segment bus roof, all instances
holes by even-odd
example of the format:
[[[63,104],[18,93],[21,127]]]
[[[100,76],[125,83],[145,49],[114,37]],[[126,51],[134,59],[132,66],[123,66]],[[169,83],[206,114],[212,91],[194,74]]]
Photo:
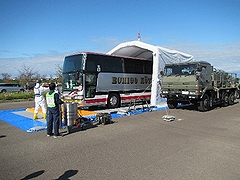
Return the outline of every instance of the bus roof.
[[[148,59],[133,57],[124,56],[120,55],[122,56],[118,55],[112,55],[100,53],[90,52],[80,52],[72,54],[65,56],[67,57],[76,55],[85,54],[90,54],[103,56],[112,57],[126,58],[135,59],[142,60],[146,60]]]

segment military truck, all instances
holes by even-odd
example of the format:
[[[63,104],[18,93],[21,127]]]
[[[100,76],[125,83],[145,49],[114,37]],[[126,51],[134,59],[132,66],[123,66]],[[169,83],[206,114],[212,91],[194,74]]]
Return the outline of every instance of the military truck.
[[[234,104],[235,98],[236,100],[237,87],[235,87],[235,83],[237,79],[237,74],[230,74],[223,71],[215,69],[210,63],[203,61],[195,61],[193,62],[186,62],[182,63],[166,64],[165,67],[164,72],[161,72],[162,76],[161,90],[163,97],[167,98],[167,103],[169,108],[172,109],[177,107],[179,103],[184,104],[194,104],[197,109],[202,112],[207,111],[217,106],[226,106]]]

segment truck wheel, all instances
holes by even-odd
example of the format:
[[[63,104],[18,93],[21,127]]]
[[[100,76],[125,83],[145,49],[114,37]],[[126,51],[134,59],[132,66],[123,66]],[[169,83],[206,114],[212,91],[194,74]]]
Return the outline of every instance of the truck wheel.
[[[167,101],[168,107],[171,109],[175,109],[177,107],[178,103],[175,101],[169,100],[171,101]]]
[[[234,98],[234,94],[235,93],[231,92],[228,98],[229,100],[229,105],[233,105],[234,104],[235,96]]]
[[[229,98],[227,93],[226,92],[223,96],[222,102],[223,100],[222,105],[224,107],[225,107],[229,105]]]
[[[202,99],[199,103],[198,108],[199,111],[204,112],[209,110],[209,96],[206,94],[205,93]]]
[[[108,100],[107,104],[108,108],[116,108],[120,106],[120,98],[118,94],[116,93],[112,93],[108,96]]]

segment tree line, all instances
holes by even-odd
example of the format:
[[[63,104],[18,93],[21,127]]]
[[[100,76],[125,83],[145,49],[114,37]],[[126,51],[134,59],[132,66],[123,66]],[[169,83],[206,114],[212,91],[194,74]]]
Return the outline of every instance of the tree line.
[[[52,82],[56,82],[59,84],[61,84],[62,80],[62,66],[61,66],[58,64],[55,65],[55,74],[50,74],[49,76],[45,75],[42,75],[32,67],[27,66],[24,64],[19,70],[18,68],[19,75],[16,77],[12,78],[10,73],[1,73],[2,79],[0,79],[0,82],[9,83],[17,83],[21,85],[27,89],[30,89],[34,87],[36,81],[39,80],[43,80],[41,81],[47,83]]]

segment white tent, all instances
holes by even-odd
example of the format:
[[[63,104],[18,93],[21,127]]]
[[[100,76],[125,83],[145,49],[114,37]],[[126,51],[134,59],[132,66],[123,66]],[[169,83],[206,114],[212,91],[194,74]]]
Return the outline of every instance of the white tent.
[[[165,64],[170,63],[184,62],[191,61],[193,60],[193,56],[188,54],[184,53],[174,50],[167,49],[159,46],[156,46],[141,42],[142,41],[131,41],[129,42],[121,43],[106,54],[117,55],[135,57],[149,59],[153,60],[153,72],[152,77],[151,98],[151,105],[154,106],[164,106],[162,105],[166,103],[165,102],[160,96],[160,85],[161,77],[159,73],[164,69]]]

